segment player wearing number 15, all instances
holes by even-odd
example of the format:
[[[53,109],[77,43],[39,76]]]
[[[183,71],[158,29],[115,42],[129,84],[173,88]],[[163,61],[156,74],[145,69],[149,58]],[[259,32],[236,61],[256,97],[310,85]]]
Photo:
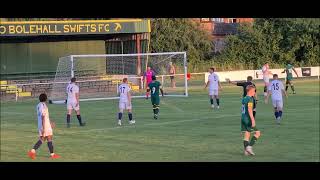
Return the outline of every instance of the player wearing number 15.
[[[151,101],[153,106],[154,118],[154,119],[158,119],[159,107],[160,103],[159,90],[161,91],[162,96],[164,96],[163,90],[159,81],[156,81],[156,76],[152,76],[152,81],[148,86],[147,91],[149,92],[151,89]]]
[[[118,123],[118,125],[122,126],[121,125],[123,111],[124,109],[128,110],[129,125],[130,124],[134,124],[135,122],[132,118],[132,111],[131,96],[130,92],[131,90],[130,86],[128,84],[128,80],[127,78],[123,78],[123,82],[119,87],[119,93],[120,97],[119,104]]]
[[[268,94],[266,103],[268,103],[269,96],[271,95],[272,99],[272,103],[274,108],[274,112],[275,118],[278,124],[280,124],[280,121],[282,117],[283,101],[282,94],[284,94],[287,98],[287,94],[285,90],[282,82],[278,80],[278,75],[276,74],[273,75],[273,80],[269,86],[268,89]]]
[[[253,152],[252,147],[260,136],[260,132],[256,127],[255,118],[253,114],[253,110],[254,100],[253,96],[255,95],[255,88],[252,84],[246,87],[247,94],[242,100],[242,106],[241,125],[241,131],[244,132],[244,154],[247,155],[255,155]],[[251,132],[255,132],[254,137],[253,135],[250,141]]]

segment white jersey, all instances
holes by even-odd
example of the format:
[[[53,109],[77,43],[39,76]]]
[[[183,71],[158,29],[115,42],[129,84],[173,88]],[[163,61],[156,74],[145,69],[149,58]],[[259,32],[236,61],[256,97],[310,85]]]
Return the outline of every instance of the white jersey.
[[[43,102],[41,102],[37,105],[36,109],[37,108],[38,127],[38,130],[41,131],[41,130],[52,131],[52,130],[49,118],[49,114],[47,105]],[[43,128],[42,116],[44,116],[44,126]]]
[[[76,102],[76,93],[79,93],[79,87],[73,83],[71,83],[67,86],[66,91],[68,95],[67,102]]]
[[[219,83],[219,78],[217,74],[215,73],[211,73],[213,74],[210,74],[208,78],[209,82],[209,90],[217,90],[219,86],[218,81]]]
[[[278,100],[282,101],[282,90],[284,90],[284,88],[283,83],[279,80],[274,80],[269,84],[268,89],[270,92],[271,90],[271,95],[273,100]]]
[[[131,89],[129,85],[125,83],[124,83],[120,85],[118,91],[119,89],[120,98],[120,102],[128,102],[128,93],[130,93]]]

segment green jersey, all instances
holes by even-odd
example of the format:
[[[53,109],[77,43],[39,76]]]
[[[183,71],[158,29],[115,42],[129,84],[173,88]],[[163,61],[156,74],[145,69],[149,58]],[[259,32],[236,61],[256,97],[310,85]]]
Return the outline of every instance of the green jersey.
[[[243,121],[245,119],[247,119],[251,121],[248,110],[248,106],[249,108],[251,105],[252,109],[254,105],[254,98],[249,96],[245,96],[242,100],[242,117]]]
[[[241,130],[243,131],[247,131],[251,132],[252,130],[256,130],[256,128],[252,129],[252,121],[248,111],[249,107],[254,108],[254,98],[249,96],[245,96],[242,100],[241,121]]]
[[[293,73],[292,75],[293,67],[291,64],[287,64],[286,69],[285,67],[285,71],[287,75],[287,80],[292,80],[293,78]]]
[[[151,97],[159,97],[159,92],[161,85],[162,84],[158,81],[151,81],[153,82],[149,83],[148,87],[150,88],[151,93]]]

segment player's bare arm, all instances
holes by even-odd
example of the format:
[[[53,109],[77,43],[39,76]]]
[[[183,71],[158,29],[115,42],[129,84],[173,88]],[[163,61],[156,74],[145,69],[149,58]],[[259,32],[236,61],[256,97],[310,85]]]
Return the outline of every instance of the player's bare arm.
[[[77,104],[76,106],[80,105],[79,104],[79,93],[75,93]]]
[[[209,84],[209,82],[208,80],[204,88],[205,90]]]
[[[218,81],[218,84],[221,91],[222,87],[220,81]]]
[[[237,85],[238,82],[234,81],[232,81],[229,79],[227,79],[228,83],[230,84]]]
[[[130,90],[127,94],[128,102],[130,105],[131,103],[131,94]]]
[[[288,98],[287,92],[283,89],[282,88],[282,92],[285,97]]]
[[[44,133],[46,129],[44,128],[46,127],[45,124],[45,115],[43,114],[41,115],[42,121],[42,130],[41,131],[42,137],[44,137]]]
[[[248,111],[251,121],[252,127],[255,127],[255,120],[253,114],[253,103],[249,102],[251,103],[248,103]]]

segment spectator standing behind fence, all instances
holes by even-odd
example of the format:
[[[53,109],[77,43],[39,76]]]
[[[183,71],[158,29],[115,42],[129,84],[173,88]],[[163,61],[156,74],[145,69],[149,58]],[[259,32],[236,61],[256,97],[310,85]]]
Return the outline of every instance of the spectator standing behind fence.
[[[176,74],[176,71],[174,66],[172,62],[170,62],[169,65],[169,71],[171,83],[171,87],[174,88],[176,87],[176,83],[174,79],[174,75]]]

